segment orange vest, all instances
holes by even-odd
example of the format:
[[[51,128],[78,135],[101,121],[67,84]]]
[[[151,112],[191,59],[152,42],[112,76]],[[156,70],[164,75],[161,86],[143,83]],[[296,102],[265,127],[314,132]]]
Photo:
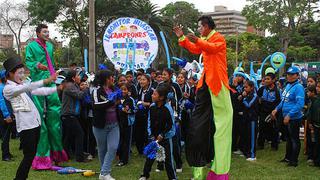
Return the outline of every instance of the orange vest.
[[[226,88],[230,89],[228,81],[227,69],[226,50],[226,42],[223,36],[219,33],[213,30],[206,38],[199,38],[196,43],[192,43],[189,39],[183,36],[183,37],[179,39],[179,45],[185,48],[194,54],[203,54],[203,63],[204,67],[203,72],[201,78],[198,83],[197,88],[202,87],[203,83],[204,75],[205,77],[205,81],[208,86],[214,95],[217,96],[222,88],[222,82]]]

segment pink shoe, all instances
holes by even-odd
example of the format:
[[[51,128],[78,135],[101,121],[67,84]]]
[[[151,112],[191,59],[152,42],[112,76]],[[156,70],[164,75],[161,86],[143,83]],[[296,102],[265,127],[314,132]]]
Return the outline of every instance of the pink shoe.
[[[207,176],[207,180],[229,180],[229,175],[228,173],[219,175],[212,171],[209,171],[208,175]]]

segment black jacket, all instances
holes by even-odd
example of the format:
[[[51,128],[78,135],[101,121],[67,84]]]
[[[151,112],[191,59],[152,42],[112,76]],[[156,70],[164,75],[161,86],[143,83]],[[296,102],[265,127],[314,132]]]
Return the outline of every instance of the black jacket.
[[[142,101],[143,93],[144,95],[144,102],[149,102],[150,104],[152,103],[152,99],[153,89],[149,87],[146,92],[145,90],[144,92],[141,88],[138,94],[138,99],[136,100],[141,101]],[[149,107],[147,107],[143,110],[138,110],[136,114],[136,120],[137,122],[146,121],[148,117],[148,115]]]
[[[159,108],[156,104],[152,104],[150,107],[148,123],[148,135],[152,137],[157,138],[159,134],[160,135],[164,138],[170,138],[174,136],[173,111],[170,106],[169,104],[165,104],[160,107]]]
[[[109,100],[107,95],[103,87],[98,87],[93,89],[92,95],[93,105],[92,103],[93,109],[93,117],[94,115],[93,122],[93,126],[97,128],[104,128],[106,123],[106,109],[111,107],[115,105],[115,102]],[[118,115],[119,115],[118,111],[117,114]],[[119,120],[119,117],[118,118]]]
[[[258,119],[258,95],[257,97],[256,93],[253,92],[244,97],[243,102],[244,108],[243,113],[244,111],[244,118],[247,122],[252,121],[257,121]]]
[[[269,115],[276,107],[280,102],[281,100],[280,92],[276,86],[272,89],[267,88],[269,87],[263,86],[258,90],[257,95],[259,96],[260,102],[259,110],[261,114]]]

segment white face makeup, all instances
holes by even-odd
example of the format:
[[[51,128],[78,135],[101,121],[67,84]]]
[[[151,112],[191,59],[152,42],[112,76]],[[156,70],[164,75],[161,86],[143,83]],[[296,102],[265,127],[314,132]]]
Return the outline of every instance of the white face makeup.
[[[14,81],[19,84],[22,84],[25,79],[25,72],[24,68],[19,68],[19,70],[18,68],[14,74]]]
[[[47,28],[43,28],[39,34],[37,34],[38,36],[39,37],[44,40],[47,41],[49,40],[49,32]]]

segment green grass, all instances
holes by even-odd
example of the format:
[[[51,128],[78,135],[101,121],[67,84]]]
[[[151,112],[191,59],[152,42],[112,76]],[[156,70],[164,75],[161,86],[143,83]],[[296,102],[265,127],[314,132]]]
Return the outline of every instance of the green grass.
[[[290,167],[286,167],[286,165],[278,162],[284,155],[284,150],[285,144],[281,143],[279,151],[271,151],[269,146],[264,150],[257,151],[257,162],[247,162],[244,158],[234,155],[233,154],[230,173],[231,175],[231,179],[241,179],[245,180],[250,179],[302,179],[304,180],[311,179],[320,179],[320,168],[310,167],[306,162],[306,157],[302,154],[303,150],[301,147],[301,153],[299,158],[300,162],[298,167],[294,168]],[[145,159],[144,157],[138,155],[134,152],[128,165],[120,168],[113,165],[112,176],[118,180],[137,180],[142,170]],[[17,168],[22,157],[22,152],[18,150],[19,140],[11,140],[11,151],[16,156],[14,162],[0,162],[0,180],[13,179]],[[65,175],[60,175],[52,171],[38,171],[30,170],[29,179],[34,180],[69,179],[73,180],[80,179],[97,179],[97,177],[83,177],[79,174]],[[97,159],[95,159],[89,163],[79,163],[71,162],[63,164],[65,166],[71,166],[84,169],[89,169],[97,171],[99,170],[99,164]],[[191,179],[191,169],[184,161],[183,173],[178,174],[179,179]],[[166,180],[166,172],[157,173],[153,171],[151,175],[151,180]],[[156,164],[152,167],[155,168]]]

